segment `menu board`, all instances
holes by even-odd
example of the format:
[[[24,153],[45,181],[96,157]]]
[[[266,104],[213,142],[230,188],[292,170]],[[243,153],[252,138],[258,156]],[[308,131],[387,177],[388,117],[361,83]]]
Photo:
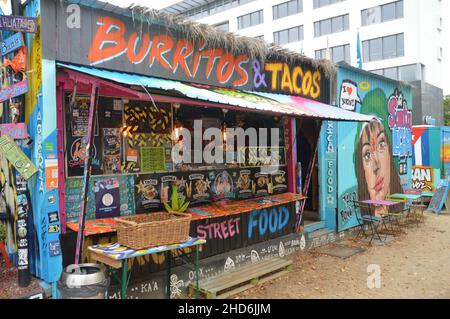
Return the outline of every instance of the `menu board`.
[[[439,214],[443,207],[445,201],[446,201],[449,191],[449,186],[450,182],[447,180],[441,180],[440,184],[439,185],[436,189],[428,207],[428,211],[433,211],[437,214]],[[445,208],[449,209],[448,207]]]

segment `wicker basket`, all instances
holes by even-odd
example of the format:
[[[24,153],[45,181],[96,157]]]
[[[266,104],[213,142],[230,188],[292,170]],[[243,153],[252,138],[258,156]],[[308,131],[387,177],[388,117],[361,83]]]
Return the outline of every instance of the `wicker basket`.
[[[174,244],[186,241],[189,237],[189,230],[191,215],[189,214],[174,212],[163,212],[161,213],[154,213],[115,218],[117,231],[118,242],[122,245],[136,250],[163,245]]]

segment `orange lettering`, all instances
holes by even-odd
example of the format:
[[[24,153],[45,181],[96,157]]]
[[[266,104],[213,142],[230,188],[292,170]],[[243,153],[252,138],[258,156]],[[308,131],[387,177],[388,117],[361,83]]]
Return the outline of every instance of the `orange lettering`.
[[[191,55],[193,51],[193,47],[192,43],[187,40],[183,39],[182,39],[178,41],[176,50],[174,55],[173,66],[174,73],[175,73],[179,65],[182,69],[186,75],[192,78],[193,76],[187,65],[186,60],[186,58],[190,56]]]
[[[148,34],[144,34],[141,47],[137,55],[135,51],[137,44],[141,39],[138,39],[137,33],[133,32],[130,36],[128,43],[127,56],[130,61],[134,64],[138,64],[142,62],[144,60],[150,49],[150,38]]]
[[[290,70],[287,64],[284,64],[283,77],[282,75],[281,90],[283,90],[288,89],[291,94],[292,94],[293,91]]]
[[[126,30],[125,24],[120,20],[110,17],[100,17],[97,21],[98,29],[95,35],[91,46],[88,53],[88,59],[91,64],[92,65],[107,61],[124,53],[127,49],[127,45],[124,36]],[[108,47],[103,47],[108,43]]]
[[[296,94],[300,95],[301,93],[301,83],[299,87],[298,83],[299,85],[298,78],[300,76],[302,80],[304,75],[302,68],[298,66],[296,66],[293,71],[293,76],[292,80],[293,84],[293,89]]]
[[[221,83],[225,83],[228,82],[232,75],[234,70],[234,58],[232,54],[231,53],[227,53],[221,57],[218,63],[216,73],[217,80]],[[224,73],[224,69],[226,69],[225,71]]]
[[[207,57],[208,59],[206,66],[206,78],[209,79],[212,69],[214,66],[216,58],[217,58],[221,56],[223,52],[222,49],[216,49],[214,50],[206,50],[201,53],[202,58],[203,57]]]
[[[272,90],[275,91],[277,90],[278,82],[278,71],[279,73],[282,69],[283,65],[279,63],[269,63],[265,64],[265,70],[271,72],[272,86]]]
[[[150,63],[149,61],[150,66],[152,66],[155,59],[161,64],[161,66],[168,70],[171,70],[171,66],[167,60],[165,59],[164,54],[168,52],[172,49],[174,44],[172,39],[170,36],[166,35],[158,35],[154,37],[149,59]]]
[[[241,86],[247,84],[249,76],[248,75],[247,71],[241,65],[241,63],[245,63],[248,62],[248,58],[247,57],[243,55],[239,55],[235,60],[235,69],[238,75],[240,75],[240,79],[233,82],[233,85],[236,86]]]

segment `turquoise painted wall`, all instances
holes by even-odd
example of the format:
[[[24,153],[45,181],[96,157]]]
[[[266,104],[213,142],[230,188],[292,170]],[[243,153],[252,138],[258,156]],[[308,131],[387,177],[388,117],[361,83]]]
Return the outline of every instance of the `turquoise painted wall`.
[[[320,205],[321,215],[325,217],[327,227],[336,228],[340,231],[356,226],[357,222],[351,200],[380,199],[389,193],[400,192],[404,189],[411,187],[412,145],[411,138],[412,116],[412,97],[410,87],[391,80],[382,78],[357,69],[340,66],[337,75],[337,92],[335,104],[339,107],[350,111],[377,116],[382,121],[368,125],[362,123],[346,122],[336,122],[332,125],[326,122],[321,137],[319,159],[320,196]],[[369,131],[371,136],[370,143],[363,146],[364,142],[369,142],[366,137]],[[362,153],[357,151],[360,144]]]

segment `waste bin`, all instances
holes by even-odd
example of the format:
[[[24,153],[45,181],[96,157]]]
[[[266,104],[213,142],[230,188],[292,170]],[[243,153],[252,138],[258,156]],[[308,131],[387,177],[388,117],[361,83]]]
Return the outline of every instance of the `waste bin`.
[[[99,264],[85,263],[87,264],[73,264],[66,267],[63,271],[57,286],[62,299],[106,299],[108,287],[109,287],[110,281],[106,274],[106,266]]]

